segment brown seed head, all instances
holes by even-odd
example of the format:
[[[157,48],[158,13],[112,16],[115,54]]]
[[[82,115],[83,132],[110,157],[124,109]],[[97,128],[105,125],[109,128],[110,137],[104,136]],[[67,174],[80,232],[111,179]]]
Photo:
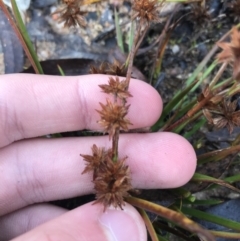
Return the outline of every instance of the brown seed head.
[[[132,189],[131,183],[130,172],[129,167],[125,165],[125,158],[114,163],[109,156],[105,161],[105,165],[102,165],[97,177],[94,181],[96,193],[96,199],[97,199],[95,203],[103,203],[104,207],[104,210],[111,205],[115,207],[119,207],[123,209],[124,202],[123,197],[129,196],[128,191]]]
[[[96,111],[100,114],[101,120],[97,122],[103,127],[106,132],[109,132],[109,138],[112,139],[112,138],[115,133],[116,129],[122,129],[126,131],[128,131],[128,125],[131,125],[131,122],[126,118],[124,117],[127,115],[130,105],[120,105],[117,103],[113,103],[109,100],[107,98],[107,102],[105,105],[101,103],[100,104],[102,108],[102,110],[98,110]]]
[[[81,27],[85,28],[87,25],[87,23],[84,17],[84,14],[85,16],[86,12],[80,10],[81,1],[68,0],[64,0],[64,2],[67,6],[63,9],[59,11],[54,12],[56,13],[60,13],[59,23],[60,22],[64,22],[64,26],[67,27],[75,26],[78,25]]]
[[[82,174],[93,171],[93,180],[96,178],[97,174],[99,171],[99,169],[104,162],[106,158],[106,156],[111,155],[111,151],[110,148],[107,152],[104,148],[99,148],[94,144],[91,149],[92,149],[92,155],[84,155],[80,154],[83,158],[86,163],[86,166],[82,173]]]
[[[90,66],[90,70],[89,73],[92,74],[107,74],[107,72],[108,64],[106,62],[102,62],[99,67],[94,66]]]
[[[233,64],[233,78],[240,81],[240,33],[236,27],[235,26],[232,30],[231,39],[230,43],[224,42],[222,42],[218,43],[218,46],[223,49],[222,52],[217,55],[217,58],[218,62],[231,62],[229,63]]]
[[[116,60],[115,59],[113,64],[112,64],[104,62],[101,63],[99,67],[93,66],[90,67],[90,74],[105,74],[112,75],[121,76],[125,77],[127,72],[127,70],[124,64],[121,64]]]
[[[125,77],[127,73],[127,69],[125,65],[126,64],[121,64],[119,61],[115,60],[114,61],[112,64],[108,64],[108,67],[107,74],[112,75],[122,76]]]
[[[207,10],[206,7],[201,5],[201,3],[192,3],[191,6],[191,12],[188,18],[194,25],[202,27],[205,26],[206,28],[206,23],[207,25],[210,21],[210,15]]]
[[[120,98],[121,99],[125,99],[132,96],[128,90],[127,91],[128,86],[128,82],[125,80],[120,81],[119,77],[117,76],[115,77],[109,77],[109,80],[108,85],[99,85],[99,86],[103,91],[103,92],[108,94],[112,94],[116,97]]]
[[[218,128],[222,128],[227,127],[228,129],[230,134],[232,133],[234,126],[240,126],[240,111],[236,110],[237,106],[237,100],[236,100],[232,102],[229,100],[224,99],[215,109],[204,109],[203,113],[209,122],[210,123],[214,125]]]
[[[158,0],[134,0],[132,6],[133,11],[134,9],[134,15],[133,13],[132,19],[134,19],[138,18],[144,20],[148,23],[153,22],[158,22],[159,20],[159,13],[157,9],[158,9]]]
[[[208,99],[205,105],[204,106],[205,109],[209,109],[216,110],[214,109],[218,108],[218,104],[223,100],[223,96],[221,95],[214,95],[214,96],[209,99],[210,94],[212,96],[212,90],[211,92],[210,88],[208,84],[203,90],[201,94],[197,97],[198,102],[204,101],[204,100]]]
[[[66,5],[70,5],[75,4],[79,2],[79,0],[63,0],[63,1]]]

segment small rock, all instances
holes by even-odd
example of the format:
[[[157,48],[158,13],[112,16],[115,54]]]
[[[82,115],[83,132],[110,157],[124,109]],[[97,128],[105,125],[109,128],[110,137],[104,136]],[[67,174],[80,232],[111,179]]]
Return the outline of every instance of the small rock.
[[[38,8],[42,8],[50,6],[58,2],[56,1],[58,0],[32,0],[32,3],[33,7]]]
[[[173,47],[172,45],[172,50],[173,54],[177,54],[180,50],[179,46],[178,45],[174,45]]]
[[[208,213],[219,216],[224,218],[229,219],[236,222],[240,222],[240,217],[239,213],[240,205],[240,199],[236,199],[234,200],[230,200],[223,203],[210,208],[207,210],[205,211]],[[203,226],[209,229],[220,231],[228,231],[228,228],[212,223],[205,221],[201,220],[199,223]],[[216,240],[219,241],[234,241],[234,239],[217,238]]]

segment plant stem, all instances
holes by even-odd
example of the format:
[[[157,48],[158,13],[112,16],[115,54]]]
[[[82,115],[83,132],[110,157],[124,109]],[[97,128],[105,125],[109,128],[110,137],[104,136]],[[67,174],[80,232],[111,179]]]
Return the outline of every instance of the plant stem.
[[[113,162],[117,162],[118,160],[118,150],[119,134],[119,129],[118,127],[115,131],[115,134],[113,135],[112,142],[112,153],[113,151],[112,158]]]
[[[128,87],[129,85],[132,73],[133,61],[134,57],[136,53],[136,49],[137,45],[139,47],[143,39],[144,38],[140,38],[141,41],[139,41],[139,37],[141,32],[141,28],[143,24],[142,21],[138,24],[137,29],[137,34],[134,39],[133,43],[132,48],[128,56],[126,63],[125,63],[128,67],[126,78],[127,83],[128,81]],[[143,37],[146,33],[146,30],[147,28],[146,25],[143,33]]]
[[[191,109],[181,118],[174,123],[170,126],[165,129],[164,131],[170,131],[177,127],[177,126],[181,124],[187,119],[191,117],[203,107],[214,95],[211,91],[208,96],[203,99],[203,100],[199,102]]]
[[[127,196],[126,201],[134,206],[154,213],[175,223],[181,227],[191,232],[196,233],[207,239],[203,240],[215,241],[214,237],[209,231],[204,229],[196,223],[191,220],[184,215],[180,213],[167,208],[145,200],[138,198],[132,197],[128,197]]]
[[[31,54],[26,43],[17,26],[11,15],[5,5],[2,0],[0,0],[0,7],[6,16],[16,35],[21,43],[24,50],[30,62],[33,67],[33,68],[36,73],[36,74],[40,74],[40,73],[37,66],[36,65],[34,59],[33,59]]]
[[[215,85],[219,79],[222,75],[222,74],[226,68],[228,64],[227,62],[224,62],[221,67],[218,71],[214,78],[213,79],[210,84],[210,89],[212,89]]]
[[[151,238],[152,241],[159,241],[158,237],[154,228],[151,221],[148,216],[146,212],[143,209],[139,208],[138,209],[139,213],[141,214],[142,218],[143,219],[146,226],[149,234]]]

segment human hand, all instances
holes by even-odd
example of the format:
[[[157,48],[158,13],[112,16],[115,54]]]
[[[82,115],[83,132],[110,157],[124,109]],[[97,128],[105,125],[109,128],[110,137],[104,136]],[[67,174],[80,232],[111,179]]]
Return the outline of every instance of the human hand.
[[[1,176],[0,197],[0,240],[8,240],[15,237],[17,241],[40,240],[63,240],[108,241],[116,240],[147,241],[145,226],[138,212],[130,205],[126,203],[123,210],[108,208],[104,214],[102,205],[89,203],[70,211],[44,203],[49,201],[68,198],[93,193],[93,186],[91,173],[81,175],[85,165],[79,154],[91,154],[91,146],[95,144],[100,147],[111,147],[107,136],[79,138],[64,138],[48,139],[40,137],[47,134],[84,129],[99,129],[97,122],[99,115],[95,110],[99,108],[99,102],[105,103],[106,95],[100,91],[99,84],[106,84],[108,77],[103,75],[96,75],[65,77],[17,74],[13,75],[1,75],[0,80],[0,169]],[[128,133],[120,136],[119,149],[120,158],[128,155],[127,163],[130,167],[133,187],[142,189],[157,188],[171,188],[183,185],[190,179],[194,172],[196,165],[196,157],[192,146],[181,136],[171,133],[159,133],[138,134]],[[160,116],[162,108],[162,101],[158,94],[152,87],[141,81],[131,80],[129,89],[133,97],[128,99],[130,106],[128,117],[133,124],[130,128],[140,128],[153,125]]]

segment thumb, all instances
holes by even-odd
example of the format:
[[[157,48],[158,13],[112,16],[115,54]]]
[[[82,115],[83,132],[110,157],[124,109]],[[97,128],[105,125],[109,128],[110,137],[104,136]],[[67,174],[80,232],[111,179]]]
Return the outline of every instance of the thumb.
[[[127,241],[131,239],[131,241],[146,241],[147,239],[146,229],[143,220],[135,208],[126,203],[123,210],[116,209],[110,207],[104,213],[102,204],[97,204],[93,205],[89,203],[66,213],[50,221],[45,223],[26,233],[13,240],[18,241],[29,241],[27,240],[36,241],[43,241],[52,240],[65,241],[78,240],[91,241],[95,240],[100,241]]]

